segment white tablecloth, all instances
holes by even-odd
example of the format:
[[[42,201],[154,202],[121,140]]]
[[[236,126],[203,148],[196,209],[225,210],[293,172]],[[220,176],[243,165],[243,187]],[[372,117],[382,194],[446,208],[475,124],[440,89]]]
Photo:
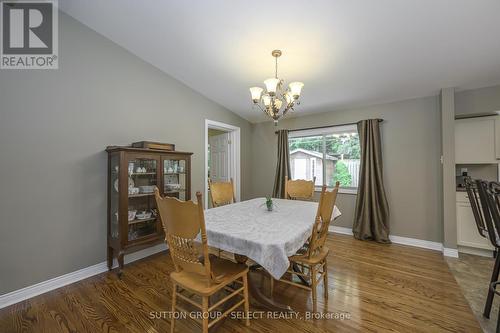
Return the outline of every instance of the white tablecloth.
[[[215,247],[230,252],[247,256],[265,268],[274,278],[278,279],[285,273],[289,266],[288,257],[296,253],[306,241],[311,234],[317,210],[318,203],[294,200],[273,199],[275,206],[272,212],[267,211],[265,204],[265,198],[258,198],[250,200],[206,210],[205,215],[208,242],[209,246]],[[336,206],[333,215],[334,219],[342,214]]]

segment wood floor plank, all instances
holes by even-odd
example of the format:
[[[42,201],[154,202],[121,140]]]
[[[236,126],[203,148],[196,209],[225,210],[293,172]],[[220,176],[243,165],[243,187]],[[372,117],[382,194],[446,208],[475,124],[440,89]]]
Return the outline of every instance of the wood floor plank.
[[[480,332],[479,326],[440,252],[393,244],[389,245],[358,241],[349,236],[333,234],[328,236],[327,245],[331,250],[328,260],[329,290],[329,300],[323,300],[323,283],[318,286],[318,312],[349,315],[349,319],[305,319],[306,313],[313,310],[310,292],[281,283],[276,283],[274,297],[277,301],[290,304],[299,314],[299,318],[272,319],[268,318],[252,319],[250,327],[245,327],[242,320],[229,319],[219,328],[218,332],[382,332]],[[169,275],[173,268],[169,253],[161,253],[127,265],[121,280],[113,273],[104,273],[0,310],[0,333],[21,332],[167,332],[170,327],[170,319],[165,317],[153,318],[152,313],[170,310],[171,286]],[[190,319],[177,320],[176,332],[191,332],[201,331],[200,326]],[[266,276],[262,289],[268,293],[268,280]],[[263,311],[253,305],[252,311]]]

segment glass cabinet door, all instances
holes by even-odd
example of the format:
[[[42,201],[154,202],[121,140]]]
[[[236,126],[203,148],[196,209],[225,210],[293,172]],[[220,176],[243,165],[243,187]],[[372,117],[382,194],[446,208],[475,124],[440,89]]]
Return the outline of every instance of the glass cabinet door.
[[[119,223],[118,225],[119,217],[119,179],[120,171],[119,167],[120,157],[118,153],[116,153],[110,156],[110,175],[109,179],[110,183],[109,200],[109,216],[110,224],[109,228],[110,237],[114,239],[119,239]]]
[[[154,189],[157,185],[158,179],[158,169],[159,161],[153,158],[145,158],[136,157],[128,160],[128,241],[132,241],[157,234],[159,229],[157,222],[158,212],[154,195]]]
[[[163,156],[163,191],[164,195],[174,197],[184,201],[188,199],[187,196],[187,164],[185,159],[177,159]]]

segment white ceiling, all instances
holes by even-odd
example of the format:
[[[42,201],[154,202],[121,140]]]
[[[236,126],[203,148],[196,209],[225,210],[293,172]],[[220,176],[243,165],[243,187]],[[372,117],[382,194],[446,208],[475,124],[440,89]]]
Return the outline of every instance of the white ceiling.
[[[60,0],[59,5],[63,11],[204,95],[251,121],[259,121],[267,119],[256,109],[252,109],[248,87],[258,85],[274,74],[274,60],[269,53],[276,48],[284,50],[280,59],[279,76],[288,82],[301,81],[305,82],[301,105],[295,114],[327,111],[339,108],[379,103],[437,94],[441,87],[475,88],[500,83],[500,0],[344,0],[330,1],[308,0],[241,1],[229,0],[176,0],[162,1],[114,0],[100,1]]]

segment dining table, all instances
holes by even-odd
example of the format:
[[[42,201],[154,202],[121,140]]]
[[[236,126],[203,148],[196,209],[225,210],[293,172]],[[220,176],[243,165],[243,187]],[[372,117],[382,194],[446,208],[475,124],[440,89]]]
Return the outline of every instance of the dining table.
[[[236,261],[249,264],[248,258],[257,264],[250,266],[251,271],[264,270],[273,278],[279,279],[285,274],[290,266],[290,262],[288,258],[301,249],[311,235],[318,207],[318,202],[295,200],[273,199],[273,208],[270,212],[266,206],[266,198],[255,198],[249,200],[205,210],[205,220],[207,236],[209,246],[234,254]],[[289,305],[280,303],[262,293],[258,280],[249,275],[249,292],[254,302],[268,309],[275,311],[292,311]],[[335,205],[332,217],[332,221],[342,214]]]

